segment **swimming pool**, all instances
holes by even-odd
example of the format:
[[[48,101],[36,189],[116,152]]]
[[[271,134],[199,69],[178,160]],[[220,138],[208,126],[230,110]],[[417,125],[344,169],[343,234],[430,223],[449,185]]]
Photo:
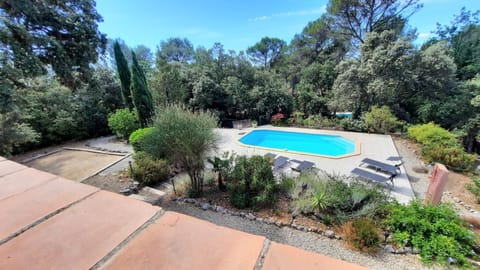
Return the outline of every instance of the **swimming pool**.
[[[356,152],[356,143],[341,136],[318,134],[284,131],[270,130],[254,130],[242,137],[239,141],[244,144],[250,146],[267,148],[303,154],[309,154],[333,157],[340,157],[353,154]]]

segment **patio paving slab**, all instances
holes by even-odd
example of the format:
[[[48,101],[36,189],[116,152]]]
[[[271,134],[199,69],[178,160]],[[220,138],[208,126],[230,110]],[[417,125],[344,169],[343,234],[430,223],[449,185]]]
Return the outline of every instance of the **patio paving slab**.
[[[266,255],[263,265],[263,270],[281,270],[300,269],[304,270],[331,269],[339,270],[343,269],[354,270],[368,270],[366,268],[353,264],[338,260],[325,256],[303,250],[290,246],[272,242]]]
[[[101,191],[47,220],[0,246],[0,269],[88,269],[94,265],[131,234],[158,212],[159,208],[109,192]]]
[[[84,185],[68,180],[58,178],[42,184],[17,195],[13,196],[0,201],[0,235],[0,241],[34,224],[46,216],[75,202],[99,190],[100,189],[90,186]]]
[[[14,172],[26,169],[27,167],[23,165],[7,160],[5,160],[0,162],[0,177],[10,174]]]
[[[23,192],[29,189],[37,186],[52,180],[53,179],[58,178],[58,176],[45,172],[40,171],[30,168],[26,169],[23,169],[2,177],[0,177],[0,201],[6,198]],[[9,162],[10,166],[14,166],[13,162]],[[0,162],[2,164],[7,162]]]
[[[199,269],[253,269],[262,249],[265,238],[223,227],[201,220],[173,212],[166,212],[162,217],[140,234],[126,246],[102,269]]]

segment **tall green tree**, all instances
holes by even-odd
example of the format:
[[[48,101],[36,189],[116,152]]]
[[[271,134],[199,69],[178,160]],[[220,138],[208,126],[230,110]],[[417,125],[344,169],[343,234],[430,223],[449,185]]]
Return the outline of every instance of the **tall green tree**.
[[[192,43],[188,39],[184,38],[169,38],[168,40],[162,41],[157,52],[157,56],[163,59],[169,63],[174,62],[189,63],[193,60],[194,50]]]
[[[123,99],[125,104],[128,108],[132,110],[134,106],[133,104],[131,90],[131,75],[130,70],[128,66],[128,63],[123,53],[120,45],[118,41],[115,41],[113,46],[116,65],[121,84],[122,92]]]
[[[148,87],[147,83],[146,78],[142,69],[138,62],[136,57],[135,52],[132,51],[132,82],[131,89],[133,102],[138,113],[139,119],[141,123],[142,127],[147,127],[151,121],[152,117],[154,116],[154,112],[153,99]]]
[[[263,37],[259,42],[252,46],[247,49],[247,53],[251,58],[253,62],[266,68],[272,67],[281,55],[283,50],[286,46],[286,42],[278,38]]]
[[[102,18],[95,9],[95,2],[91,0],[65,0],[61,1],[51,0],[38,0],[34,1],[20,0],[2,0],[0,4],[1,21],[0,26],[0,49],[3,55],[14,63],[13,68],[24,76],[31,77],[47,73],[49,66],[65,85],[78,87],[81,81],[86,81],[90,76],[91,69],[90,64],[96,62],[100,53],[105,49],[106,39],[104,34],[100,33],[97,23],[102,22]]]
[[[394,30],[398,33],[402,31],[406,21],[402,18],[407,18],[412,14],[422,7],[419,0],[330,0],[327,6],[327,16],[331,17],[331,21],[340,33],[352,39],[352,43],[358,46],[364,42],[367,34],[374,31],[379,32],[386,30]]]

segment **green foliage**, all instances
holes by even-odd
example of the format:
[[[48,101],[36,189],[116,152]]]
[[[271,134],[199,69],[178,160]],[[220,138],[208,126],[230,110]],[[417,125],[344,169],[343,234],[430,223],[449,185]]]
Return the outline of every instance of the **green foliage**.
[[[253,61],[264,68],[272,67],[276,63],[283,52],[284,47],[286,47],[286,42],[278,38],[274,38],[264,37],[259,42],[252,46],[247,49],[247,53]]]
[[[127,108],[125,109],[120,109],[116,110],[113,114],[109,115],[108,120],[108,126],[112,131],[118,138],[127,139],[129,138],[130,134],[136,130],[140,127],[136,113],[131,111]]]
[[[231,181],[226,185],[230,195],[230,202],[233,206],[238,208],[259,207],[266,205],[273,205],[277,200],[278,187],[275,181],[272,170],[269,158],[258,156],[247,157],[245,156],[240,156],[236,159],[234,168],[231,175]]]
[[[312,214],[318,217],[327,223],[331,222],[340,223],[353,219],[361,217],[375,218],[383,213],[383,205],[389,200],[386,192],[382,187],[368,184],[358,181],[347,181],[347,177],[322,173],[321,175],[309,174],[300,175],[296,180],[296,186],[293,192],[292,196],[295,202],[295,213]]]
[[[233,165],[235,158],[235,153],[231,153],[227,151],[223,153],[222,157],[217,157],[216,155],[213,159],[209,158],[208,157],[208,161],[213,167],[212,171],[218,173],[217,180],[218,178],[218,188],[223,191],[226,189],[224,182],[227,181],[230,176],[231,172],[233,169]]]
[[[388,133],[393,132],[399,129],[402,124],[402,122],[398,120],[396,116],[391,113],[390,109],[386,106],[379,107],[375,106],[372,106],[369,112],[365,113],[363,118],[366,125],[369,131],[380,133]]]
[[[118,74],[120,79],[123,99],[126,106],[131,110],[133,110],[133,105],[131,93],[130,89],[131,83],[131,75],[130,70],[128,66],[128,63],[121,49],[119,42],[115,41],[113,46],[114,52],[114,56],[116,64]]]
[[[138,129],[132,132],[130,135],[128,139],[130,144],[131,144],[135,152],[138,152],[143,151],[144,143],[144,139],[147,134],[151,132],[152,132],[153,128],[151,127],[147,128],[144,128]]]
[[[27,78],[47,74],[50,67],[64,84],[79,87],[79,81],[87,81],[91,72],[90,64],[95,63],[100,53],[104,50],[106,42],[105,35],[99,32],[97,23],[102,21],[102,17],[95,11],[95,2],[91,0],[79,0],[51,1],[43,0],[33,3],[29,1],[5,0],[0,3],[2,22],[0,26],[0,46],[5,53],[8,49],[9,66]],[[6,67],[2,65],[1,69]]]
[[[443,145],[448,145],[455,144],[456,140],[455,135],[449,132],[438,125],[432,122],[426,124],[416,125],[409,127],[407,131],[409,137],[413,139],[419,143],[423,145],[434,145],[438,144]]]
[[[478,204],[479,202],[480,204],[480,177],[472,177],[471,179],[472,183],[469,184],[465,187],[474,194],[476,198]]]
[[[423,261],[429,263],[433,261],[438,261],[446,264],[449,257],[456,260],[459,265],[464,266],[470,265],[467,258],[472,256],[472,251],[478,240],[474,233],[467,229],[466,225],[458,216],[455,211],[451,206],[446,204],[434,205],[423,205],[418,202],[412,202],[408,205],[395,203],[388,206],[390,214],[386,221],[386,225],[393,231],[396,242],[400,239],[408,246],[412,246],[416,248],[420,251],[420,255]]]
[[[378,250],[378,246],[380,241],[379,231],[375,223],[372,219],[366,218],[358,218],[344,225],[344,230],[348,230],[346,233],[346,240],[353,244],[353,246],[359,250],[368,252],[372,253]],[[345,229],[346,226],[349,229]]]
[[[139,120],[142,127],[147,127],[151,121],[154,114],[153,99],[148,87],[144,72],[138,62],[135,54],[132,50],[132,81],[131,90],[133,102],[137,111]]]
[[[132,166],[132,178],[137,181],[142,185],[152,185],[168,180],[170,172],[169,165],[166,160],[155,160],[146,155],[141,152],[137,152],[134,157],[134,162]]]
[[[454,134],[453,134],[433,123],[427,123],[429,124],[415,125],[408,128],[408,133],[409,137],[422,144],[422,155],[425,160],[429,162],[438,162],[443,164],[456,171],[469,171],[473,169],[476,156],[465,152]]]
[[[192,195],[200,195],[202,191],[204,163],[209,152],[216,147],[217,137],[213,130],[217,124],[217,120],[211,113],[199,112],[193,113],[181,106],[177,105],[172,105],[159,109],[153,125],[154,129],[144,137],[144,149],[147,154],[157,159],[167,158],[173,164],[177,164],[186,171],[189,176],[191,181]]]
[[[345,119],[340,120],[340,125],[344,130],[349,131],[361,132],[365,132],[368,130],[366,125],[364,121],[361,119],[343,118]]]
[[[4,114],[0,113],[0,156],[10,156],[15,148],[28,143],[33,143],[38,142],[39,134],[32,129],[28,124],[24,123],[18,123],[18,114],[14,112]]]

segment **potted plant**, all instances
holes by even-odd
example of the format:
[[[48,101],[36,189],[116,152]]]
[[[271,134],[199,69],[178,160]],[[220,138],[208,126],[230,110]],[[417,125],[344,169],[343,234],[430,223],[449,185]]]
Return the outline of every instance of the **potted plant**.
[[[258,124],[257,120],[251,120],[251,125],[254,129],[255,128],[259,125]]]

